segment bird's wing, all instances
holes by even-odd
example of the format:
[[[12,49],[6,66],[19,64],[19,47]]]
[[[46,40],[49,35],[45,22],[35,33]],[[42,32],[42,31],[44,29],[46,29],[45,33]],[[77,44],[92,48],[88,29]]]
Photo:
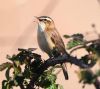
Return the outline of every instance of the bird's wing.
[[[56,47],[61,53],[65,53],[66,51],[65,50],[65,46],[63,41],[59,33],[55,27],[54,29],[48,30],[52,32],[49,32],[49,35],[52,41],[55,45],[55,49]]]

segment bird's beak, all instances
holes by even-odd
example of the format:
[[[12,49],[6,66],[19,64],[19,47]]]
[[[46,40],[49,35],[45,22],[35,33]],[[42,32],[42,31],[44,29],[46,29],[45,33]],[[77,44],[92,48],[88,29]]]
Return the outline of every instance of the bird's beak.
[[[39,17],[35,16],[33,17],[35,17],[37,21],[33,21],[39,23],[40,21]]]
[[[40,21],[39,17],[35,16],[34,16],[36,19]]]
[[[40,23],[42,20],[41,21],[40,17],[34,16]]]
[[[37,16],[33,16],[37,19],[39,18]]]

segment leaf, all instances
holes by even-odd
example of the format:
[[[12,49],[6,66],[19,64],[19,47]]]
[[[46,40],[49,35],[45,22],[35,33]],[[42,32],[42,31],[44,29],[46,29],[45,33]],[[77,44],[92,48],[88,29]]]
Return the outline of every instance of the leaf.
[[[2,83],[2,89],[13,89],[9,82],[7,80],[3,80]]]
[[[62,68],[61,65],[57,65],[53,66],[54,70],[56,68]]]
[[[38,48],[28,48],[28,51],[34,51]]]
[[[36,85],[41,86],[42,88],[45,88],[45,89],[57,89],[57,88],[51,88],[51,87],[54,87],[50,85],[52,85],[55,84],[55,82],[57,78],[56,78],[56,75],[52,73],[52,69],[49,70],[44,72],[39,78],[39,80],[38,80]],[[50,88],[48,88],[49,86]],[[51,86],[51,87],[50,86]]]
[[[64,35],[65,38],[70,38],[70,36],[68,35]]]
[[[77,33],[78,34],[74,34],[71,36],[74,40],[78,40],[83,41],[83,37],[84,38],[83,34]]]
[[[16,67],[20,66],[21,65],[19,60],[15,60],[14,63]]]
[[[96,76],[99,77],[100,75],[100,70],[96,71]]]
[[[23,83],[24,79],[24,76],[21,74],[19,74],[15,76],[14,80],[14,84],[17,86]]]
[[[11,56],[9,55],[7,55],[6,58],[10,60],[11,60]]]
[[[14,66],[14,74],[15,76],[21,73],[21,67],[20,66],[18,67]]]
[[[56,84],[52,84],[51,86],[50,84],[50,87],[44,89],[58,89]]]
[[[79,45],[82,45],[84,43],[82,41],[76,40],[70,40],[67,45],[67,49],[70,49]]]
[[[7,68],[12,66],[12,63],[8,62],[1,64],[0,67],[0,71],[2,71],[6,69]]]
[[[38,48],[27,48],[29,49],[18,48],[18,51],[34,51]]]
[[[6,89],[13,89],[11,85],[8,83],[7,82]]]
[[[97,26],[93,23],[91,26],[92,26],[93,28]]]
[[[96,54],[97,54],[98,57],[100,57],[100,42],[96,42],[88,46],[87,51],[90,51]]]
[[[92,64],[96,64],[97,60],[95,56],[96,55],[90,54],[88,55],[82,56],[80,60],[85,64],[87,65]]]
[[[2,89],[6,89],[7,85],[7,80],[3,80],[2,83]]]
[[[16,57],[15,53],[14,55],[11,56],[7,55],[6,58],[11,61],[14,61]]]
[[[8,81],[10,80],[10,78],[9,73],[10,75],[10,69],[13,67],[10,67],[6,70],[6,74],[5,74]]]
[[[58,84],[58,88],[56,89],[64,89],[62,85]]]
[[[14,82],[15,86],[18,86],[18,83],[15,79]]]
[[[79,74],[80,74],[80,82],[84,81],[83,82],[85,85],[85,83],[89,84],[93,84],[95,81],[95,77],[92,71],[88,69],[83,69],[85,70],[81,70]]]
[[[9,82],[6,87],[6,89],[11,89],[10,86]]]

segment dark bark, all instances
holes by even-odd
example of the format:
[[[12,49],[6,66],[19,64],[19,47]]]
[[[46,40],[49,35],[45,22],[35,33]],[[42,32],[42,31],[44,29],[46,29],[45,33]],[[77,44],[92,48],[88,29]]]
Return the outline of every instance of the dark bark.
[[[45,70],[46,70],[51,66],[53,66],[57,64],[61,64],[67,62],[68,62],[77,66],[81,68],[89,68],[93,66],[94,66],[95,63],[94,62],[87,65],[83,63],[84,62],[80,60],[75,57],[74,57],[67,55],[63,55],[56,58],[54,58],[50,59],[52,58],[45,60],[47,61],[43,61],[45,62],[37,69],[37,73],[38,75],[37,76],[32,78],[29,84],[26,89],[34,89],[35,81],[39,80],[38,79]]]
[[[94,84],[94,85],[96,89],[100,89],[100,81],[97,79]]]

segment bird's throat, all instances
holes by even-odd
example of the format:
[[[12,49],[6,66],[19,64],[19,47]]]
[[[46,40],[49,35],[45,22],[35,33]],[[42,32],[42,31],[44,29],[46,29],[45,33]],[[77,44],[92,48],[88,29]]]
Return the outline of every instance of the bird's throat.
[[[46,24],[43,22],[39,22],[38,27],[41,32],[43,32],[46,28]]]

